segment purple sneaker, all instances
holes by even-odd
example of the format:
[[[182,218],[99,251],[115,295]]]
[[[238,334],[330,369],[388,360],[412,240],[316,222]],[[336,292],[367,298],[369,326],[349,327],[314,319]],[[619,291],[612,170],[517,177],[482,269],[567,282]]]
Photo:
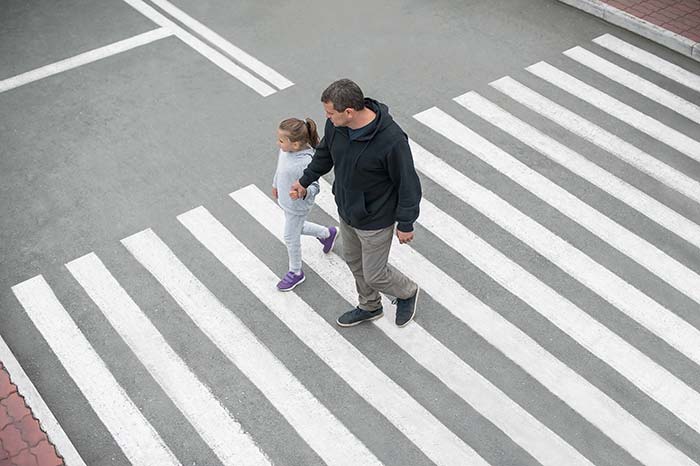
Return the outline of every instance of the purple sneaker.
[[[329,229],[330,234],[328,238],[323,239],[317,238],[323,246],[323,252],[327,254],[331,251],[335,243],[337,237],[338,231],[336,227],[332,226]]]
[[[289,271],[282,279],[277,285],[278,290],[284,292],[293,290],[295,287],[305,281],[305,276],[302,270],[298,276],[291,271]]]

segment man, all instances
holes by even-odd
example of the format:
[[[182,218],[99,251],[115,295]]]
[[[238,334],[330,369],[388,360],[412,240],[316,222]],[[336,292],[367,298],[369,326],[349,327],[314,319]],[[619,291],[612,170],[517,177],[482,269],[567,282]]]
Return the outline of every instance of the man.
[[[321,96],[327,118],[323,139],[316,148],[315,155],[299,180],[293,184],[290,193],[291,198],[303,198],[309,185],[334,168],[335,178],[333,189],[340,219],[340,234],[343,239],[345,259],[355,278],[360,305],[337,318],[338,325],[348,327],[379,318],[383,315],[380,292],[396,298],[396,324],[402,328],[414,318],[419,290],[415,283],[387,264],[395,226],[398,239],[401,244],[409,243],[414,237],[413,224],[418,217],[421,194],[420,182],[415,170],[407,136],[389,114],[387,106],[364,96],[359,86],[349,79],[341,79],[331,84]]]

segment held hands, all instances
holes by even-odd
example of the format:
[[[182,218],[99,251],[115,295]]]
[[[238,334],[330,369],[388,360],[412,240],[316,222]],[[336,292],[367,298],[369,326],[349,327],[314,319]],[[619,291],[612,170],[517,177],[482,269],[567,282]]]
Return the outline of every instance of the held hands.
[[[278,192],[277,188],[272,188],[272,195],[274,199],[278,199]]]
[[[292,185],[289,194],[290,198],[295,200],[298,199],[302,199],[306,197],[307,191],[299,182],[297,179]]]
[[[398,239],[400,244],[405,244],[411,242],[414,238],[414,233],[413,231],[409,232],[404,232],[397,229],[396,230],[396,235]]]

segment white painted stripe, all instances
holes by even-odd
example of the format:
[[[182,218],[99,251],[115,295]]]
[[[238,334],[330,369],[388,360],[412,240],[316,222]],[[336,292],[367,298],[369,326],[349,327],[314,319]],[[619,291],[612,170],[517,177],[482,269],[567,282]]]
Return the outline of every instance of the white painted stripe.
[[[253,465],[271,465],[270,461],[229,412],[213,395],[207,386],[202,383],[168,344],[165,339],[94,253],[90,253],[65,265],[141,362],[224,465],[248,464]]]
[[[539,77],[583,100],[629,125],[664,143],[695,160],[700,161],[700,142],[695,140],[612,97],[544,62],[527,67],[527,70]]]
[[[593,42],[626,58],[650,69],[694,90],[700,92],[700,76],[686,70],[653,54],[626,42],[610,34],[605,34],[593,40]]]
[[[638,93],[682,115],[695,122],[700,124],[700,107],[635,74],[630,72],[607,60],[577,45],[563,53],[570,58],[584,65]]]
[[[123,40],[44,66],[1,81],[0,82],[0,93],[13,89],[18,87],[96,61],[155,41],[173,35],[170,31],[164,28],[159,28],[127,39]]]
[[[490,191],[474,182],[411,140],[411,146],[415,163],[417,168],[457,197],[481,212],[497,224],[535,250],[580,282],[594,291],[630,317],[644,326],[695,362],[700,364],[700,332],[695,328],[607,269]]]
[[[27,403],[31,408],[34,416],[39,420],[41,427],[46,433],[50,442],[54,444],[58,452],[63,458],[66,466],[86,466],[84,461],[79,454],[53,414],[3,339],[0,336],[0,359],[10,375],[12,382],[16,385],[19,392],[25,399]]]
[[[495,126],[505,131],[534,149],[624,202],[658,224],[677,234],[700,249],[700,226],[677,213],[650,196],[596,165],[584,157],[507,112],[473,91],[453,99],[455,101]],[[605,224],[612,224],[610,220],[595,212],[590,218],[589,225],[598,226],[597,230],[606,229]],[[640,246],[639,240],[633,237],[627,250],[639,256],[641,251],[634,249]],[[623,236],[613,238],[619,247],[621,242],[628,241],[631,233],[622,231]],[[607,236],[620,234],[622,229],[619,225],[613,224]],[[687,268],[676,270],[678,262],[672,261],[669,272],[686,273]],[[582,220],[585,224],[585,217],[579,218],[581,212],[576,205],[572,205],[568,212],[576,211],[577,221]],[[696,297],[700,298],[700,276],[697,281],[689,285],[695,287]],[[651,263],[656,267],[662,267],[665,262],[656,262],[656,257],[650,257],[651,261],[646,264],[648,269]],[[662,261],[666,261],[671,258],[662,253]],[[657,256],[660,251],[653,251]]]
[[[474,132],[449,115],[434,107],[415,116],[415,118],[470,152],[534,194],[562,213],[617,249],[700,304],[700,276],[647,241],[628,230],[546,178]],[[464,105],[472,105],[467,101],[468,97],[463,96],[462,101]]]
[[[535,379],[641,462],[650,465],[695,465],[693,461],[672,446],[655,432],[633,417],[613,400],[539,345],[527,335],[470,293],[453,279],[408,245],[392,248],[390,256],[390,263],[412,279],[437,302],[480,335],[493,346],[521,367]],[[327,190],[323,190],[316,198],[316,203],[337,220],[337,211],[334,200]],[[425,155],[415,143],[411,142],[414,160],[425,169]],[[441,179],[440,184],[451,183],[454,179]],[[463,196],[467,196],[471,193],[462,187]]]
[[[151,0],[152,3],[158,6],[215,46],[271,83],[280,89],[286,89],[294,84],[283,76],[271,68],[231,43],[219,35],[166,0]]]
[[[356,348],[344,338],[294,293],[279,293],[274,289],[278,278],[203,207],[199,207],[177,217],[181,223],[209,250],[284,323],[308,346],[361,396],[390,421],[430,459],[440,465],[468,464],[473,465],[487,465],[483,459],[415,400],[402,388],[384,374]]]
[[[509,77],[504,77],[489,84],[522,104],[560,125],[577,135],[607,151],[641,171],[663,183],[667,186],[678,191],[696,202],[700,203],[700,183],[620,138],[539,94]]]
[[[530,273],[431,203],[424,199],[421,204],[420,223],[465,258],[481,269],[502,286],[538,312],[596,356],[616,370],[645,393],[695,430],[700,432],[700,394],[596,320]]]
[[[215,49],[206,44],[157,11],[152,7],[141,0],[123,0],[142,14],[161,26],[167,29],[178,38],[230,75],[242,82],[261,95],[266,96],[273,94],[276,90],[233,62]]]
[[[196,324],[262,393],[326,464],[333,466],[380,465],[379,461],[372,454],[326,407],[322,405],[253,333],[196,278],[150,228],[122,240],[125,247],[161,284]]]
[[[544,466],[579,465],[592,465],[589,461],[553,432],[528,413],[431,335],[415,321],[405,328],[397,328],[390,318],[386,317],[372,322],[412,357],[438,378],[449,388],[493,423]],[[343,260],[334,253],[323,254],[321,246],[314,238],[302,236],[302,250],[304,261],[352,306],[357,306],[357,294],[354,284],[354,278]],[[279,240],[283,242],[284,215],[280,209],[253,184],[229,195]],[[394,307],[387,298],[383,297],[385,314]],[[320,180],[323,185],[322,190],[331,189],[325,181]]]
[[[24,308],[28,315],[82,392],[93,409],[115,440],[131,463],[137,465],[156,465],[171,466],[180,464],[151,425],[133,403],[71,318],[42,276],[38,275],[11,288]]]

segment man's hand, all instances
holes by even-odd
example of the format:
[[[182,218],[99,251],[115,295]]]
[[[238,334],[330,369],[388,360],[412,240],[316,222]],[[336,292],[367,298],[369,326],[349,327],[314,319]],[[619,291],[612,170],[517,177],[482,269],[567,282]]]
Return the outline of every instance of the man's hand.
[[[278,192],[277,188],[272,188],[272,196],[275,198],[273,199],[278,199]]]
[[[297,179],[292,185],[289,194],[290,198],[295,200],[298,199],[302,199],[306,197],[307,191],[299,182]]]
[[[399,240],[400,244],[405,244],[411,242],[414,238],[414,233],[413,231],[409,232],[404,232],[397,229],[396,231],[396,235]]]

